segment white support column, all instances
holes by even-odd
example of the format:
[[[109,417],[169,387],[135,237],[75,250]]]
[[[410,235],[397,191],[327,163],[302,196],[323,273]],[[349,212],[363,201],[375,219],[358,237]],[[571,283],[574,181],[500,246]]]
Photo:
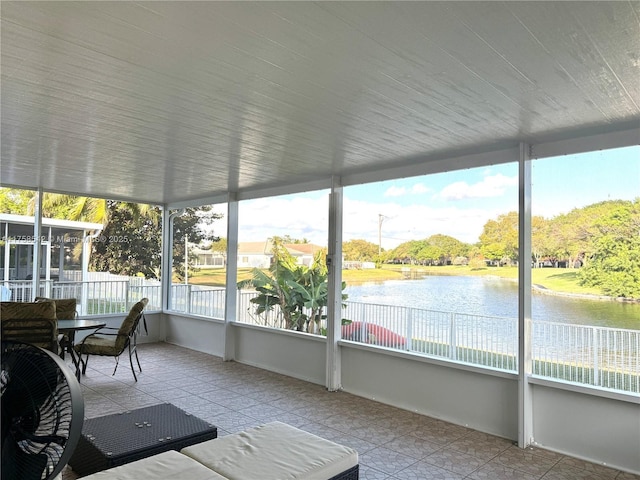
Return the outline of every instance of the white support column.
[[[59,281],[65,281],[64,266],[65,257],[64,242],[64,235],[60,235],[58,241],[59,250],[60,254],[59,253],[58,268],[58,273]]]
[[[170,303],[172,276],[172,265],[173,237],[172,218],[166,206],[164,206],[162,212],[162,239],[161,248],[162,252],[161,269],[161,283],[162,309],[165,311],[169,309]]]
[[[230,195],[227,204],[227,239],[225,297],[225,346],[223,360],[228,361],[235,360],[235,332],[232,322],[236,321],[237,313],[237,306],[238,290],[236,286],[237,282],[238,242],[239,210],[236,195]]]
[[[36,195],[37,199],[35,203],[33,241],[33,253],[32,276],[32,296],[31,301],[34,301],[36,296],[39,296],[40,272],[41,243],[42,227],[42,212],[43,192],[42,188],[38,188]]]
[[[519,293],[518,298],[518,366],[519,390],[518,447],[524,448],[530,445],[533,441],[532,396],[532,390],[528,380],[532,372],[531,337],[531,297],[532,293],[531,240],[531,171],[530,148],[528,144],[520,143],[519,172],[519,237],[518,260],[519,265],[518,282]]]
[[[44,296],[50,298],[53,296],[51,277],[51,268],[52,246],[52,227],[48,227],[47,232],[46,248],[45,259],[45,289]]]
[[[51,279],[51,261],[52,233],[52,227],[48,227],[47,232],[47,238],[46,242],[47,246],[46,253],[45,279],[46,279],[48,283]],[[49,296],[48,294],[45,296]]]
[[[3,280],[6,282],[10,281],[10,259],[11,245],[12,243],[9,237],[9,222],[5,222],[5,229],[3,233],[3,236],[5,240],[4,249],[5,253],[4,258],[4,276]],[[7,282],[6,285],[8,288],[9,286]]]
[[[89,278],[88,274],[89,270],[89,261],[92,248],[92,242],[101,236],[101,231],[95,231],[94,233],[90,233],[86,230],[83,231],[82,250],[82,271],[81,269],[82,281],[81,296],[78,308],[79,315],[89,315],[89,309],[88,300],[89,294]]]
[[[342,299],[342,231],[343,209],[343,188],[338,177],[334,176],[329,201],[328,251],[327,259],[328,277],[327,328],[326,375],[326,386],[329,391],[335,391],[341,389],[341,354],[338,342],[341,337]]]

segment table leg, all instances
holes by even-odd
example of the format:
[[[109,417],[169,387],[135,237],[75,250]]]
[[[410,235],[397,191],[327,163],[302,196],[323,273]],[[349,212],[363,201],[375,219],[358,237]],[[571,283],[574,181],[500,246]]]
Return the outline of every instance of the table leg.
[[[75,331],[73,330],[68,333],[67,351],[70,355],[76,370],[76,377],[80,382],[81,370],[81,357],[77,355],[74,349],[75,341]]]

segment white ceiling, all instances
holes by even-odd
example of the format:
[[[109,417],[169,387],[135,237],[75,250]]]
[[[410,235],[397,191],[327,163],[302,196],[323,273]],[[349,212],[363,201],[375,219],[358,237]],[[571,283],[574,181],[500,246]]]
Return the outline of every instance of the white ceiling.
[[[80,2],[1,2],[2,184],[166,204],[236,192],[246,196],[270,189],[328,181],[334,176],[356,179],[364,173],[422,166],[436,160],[449,169],[446,159],[462,154],[511,148],[522,142],[541,144],[588,135],[637,130],[640,125],[640,2]]]

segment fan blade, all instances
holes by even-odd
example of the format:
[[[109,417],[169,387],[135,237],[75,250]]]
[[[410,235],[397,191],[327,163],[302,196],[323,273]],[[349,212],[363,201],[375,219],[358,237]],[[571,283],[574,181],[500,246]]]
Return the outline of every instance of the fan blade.
[[[57,435],[35,435],[28,432],[20,431],[19,433],[21,434],[20,438],[34,444],[44,444],[55,443],[63,447],[68,438]]]
[[[31,454],[24,452],[14,441],[8,441],[4,443],[2,450],[2,459],[1,468],[3,480],[41,480],[44,472],[47,466],[47,455],[43,454]]]
[[[62,471],[80,437],[84,409],[81,389],[75,377],[66,370],[66,365],[55,355],[32,345],[2,341],[2,367],[0,377],[2,444],[1,474],[3,480],[39,480],[53,478]]]

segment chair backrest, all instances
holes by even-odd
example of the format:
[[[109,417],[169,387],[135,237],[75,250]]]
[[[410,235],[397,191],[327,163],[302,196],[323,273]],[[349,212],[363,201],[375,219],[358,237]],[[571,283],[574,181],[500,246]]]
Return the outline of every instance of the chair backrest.
[[[133,335],[143,314],[143,311],[148,302],[148,298],[143,298],[132,307],[120,326],[117,339],[116,340],[116,349],[120,350],[126,348],[126,343],[129,339],[129,337]]]
[[[2,340],[12,340],[35,345],[48,350],[57,354],[59,350],[57,320],[55,306],[55,302],[51,301],[44,302],[0,302],[0,317]]]
[[[76,298],[57,299],[53,299],[44,297],[36,297],[35,302],[54,301],[55,303],[56,315],[57,319],[62,320],[74,320],[77,316],[77,302]]]

